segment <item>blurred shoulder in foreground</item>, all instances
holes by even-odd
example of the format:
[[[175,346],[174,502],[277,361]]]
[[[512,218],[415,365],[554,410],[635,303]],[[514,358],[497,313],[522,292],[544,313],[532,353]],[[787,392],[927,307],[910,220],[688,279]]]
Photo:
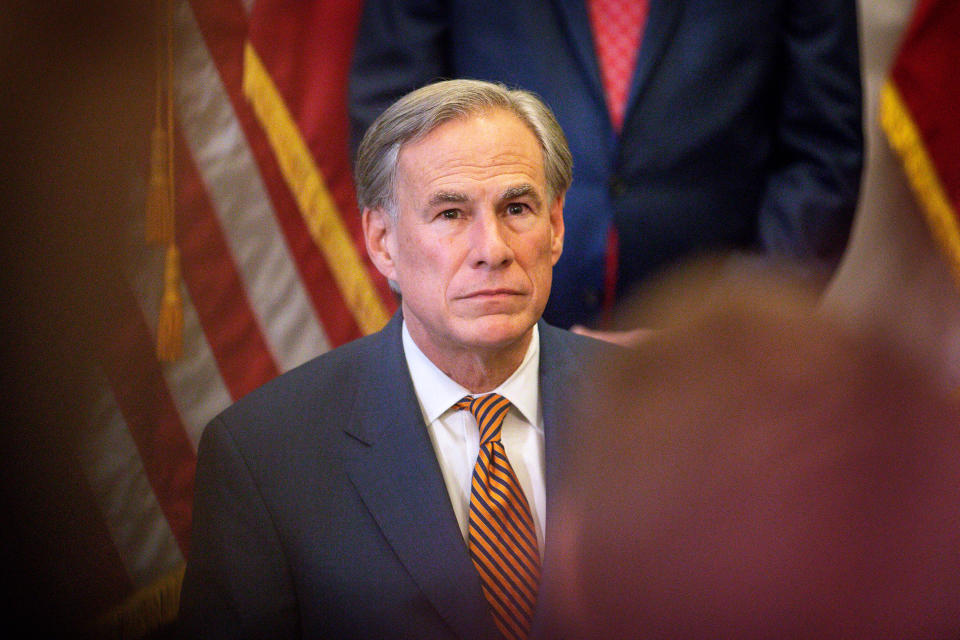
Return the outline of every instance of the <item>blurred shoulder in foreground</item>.
[[[626,325],[660,327],[632,356],[609,368],[604,397],[589,399],[597,407],[594,437],[569,455],[570,489],[562,498],[559,568],[543,597],[556,611],[546,638],[660,637],[955,637],[960,629],[960,418],[956,396],[940,389],[923,364],[910,358],[882,334],[842,330],[816,307],[811,293],[765,271],[725,264],[720,270],[704,265],[667,279],[641,301]]]

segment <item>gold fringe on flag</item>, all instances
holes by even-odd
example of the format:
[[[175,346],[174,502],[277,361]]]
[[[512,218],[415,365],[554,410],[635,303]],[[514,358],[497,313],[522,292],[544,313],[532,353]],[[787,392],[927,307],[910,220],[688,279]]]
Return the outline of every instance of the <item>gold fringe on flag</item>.
[[[151,158],[146,210],[146,242],[165,247],[164,284],[157,330],[157,356],[161,361],[168,362],[178,359],[182,353],[183,310],[180,289],[180,275],[179,254],[175,242],[174,134],[174,117],[173,0],[157,0],[156,77],[156,97],[155,122],[151,137]]]
[[[177,617],[179,606],[180,594],[185,568],[183,564],[177,569],[162,577],[152,584],[136,592],[115,608],[107,612],[96,621],[93,635],[97,638],[123,640],[139,640],[151,637],[166,625],[173,623]]]
[[[960,224],[957,213],[952,206],[933,162],[927,151],[921,135],[908,108],[893,82],[888,81],[881,87],[879,117],[881,126],[891,146],[898,154],[909,182],[925,216],[932,235],[946,257],[956,284],[960,288]]]

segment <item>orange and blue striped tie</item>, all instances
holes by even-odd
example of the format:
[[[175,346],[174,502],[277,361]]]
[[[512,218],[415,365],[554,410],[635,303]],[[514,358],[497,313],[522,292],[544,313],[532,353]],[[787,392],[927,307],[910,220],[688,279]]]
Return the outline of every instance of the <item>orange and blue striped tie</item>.
[[[480,448],[473,475],[469,515],[468,548],[474,564],[480,575],[482,588],[497,626],[504,637],[510,639],[526,639],[529,635],[540,578],[540,561],[535,530],[529,506],[501,444],[501,426],[511,404],[507,399],[495,393],[474,398],[467,396],[456,404],[455,408],[469,410],[476,418],[480,431]]]

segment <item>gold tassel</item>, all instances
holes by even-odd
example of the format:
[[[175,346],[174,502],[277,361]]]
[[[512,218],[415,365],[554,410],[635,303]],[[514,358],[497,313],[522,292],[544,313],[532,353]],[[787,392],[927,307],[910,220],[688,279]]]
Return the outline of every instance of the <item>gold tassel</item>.
[[[174,86],[173,33],[173,0],[158,0],[157,63],[157,103],[155,127],[152,134],[150,190],[147,205],[147,240],[165,246],[164,283],[157,328],[157,357],[162,362],[173,362],[183,354],[183,302],[180,288],[181,280],[179,251],[176,245],[175,218],[173,97]]]
[[[166,0],[157,0],[156,11],[155,64],[155,111],[154,126],[151,137],[150,175],[146,203],[146,242],[164,246],[173,240],[173,225],[174,207],[171,174],[173,145],[172,140],[172,129],[169,125],[172,108],[172,32],[170,28],[170,10]]]
[[[151,139],[150,177],[148,187],[146,217],[146,239],[148,243],[163,245],[173,242],[173,204],[170,198],[171,189],[168,179],[168,147],[165,128],[159,124],[153,128]]]
[[[164,270],[164,288],[157,330],[157,356],[161,362],[171,362],[176,360],[182,355],[183,339],[183,303],[180,288],[180,270],[179,251],[174,243],[170,243],[166,250]]]

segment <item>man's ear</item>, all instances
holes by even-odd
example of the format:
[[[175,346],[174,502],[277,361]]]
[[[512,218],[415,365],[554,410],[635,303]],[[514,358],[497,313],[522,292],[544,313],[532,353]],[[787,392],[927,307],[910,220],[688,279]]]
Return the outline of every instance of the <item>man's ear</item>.
[[[394,232],[393,221],[389,213],[379,206],[375,209],[365,208],[362,213],[362,225],[367,252],[375,266],[388,280],[392,281],[396,280],[396,267],[394,261],[396,246]]]
[[[558,196],[551,207],[549,214],[552,233],[551,247],[552,259],[552,263],[555,265],[562,254],[565,228],[564,226],[563,213],[565,198],[565,193]]]

